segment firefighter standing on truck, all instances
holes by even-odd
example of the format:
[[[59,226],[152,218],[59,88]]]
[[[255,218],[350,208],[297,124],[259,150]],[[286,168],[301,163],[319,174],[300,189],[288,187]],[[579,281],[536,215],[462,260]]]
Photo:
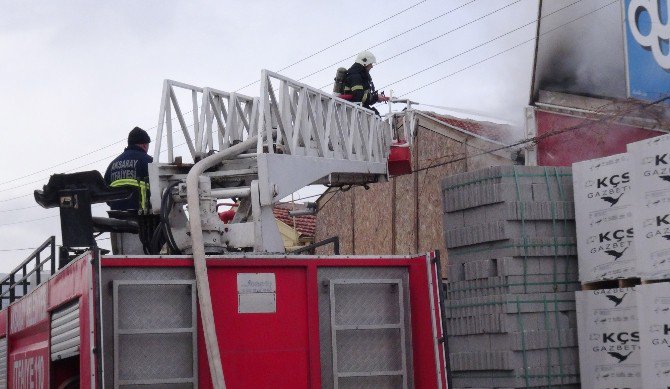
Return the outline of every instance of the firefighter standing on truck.
[[[367,108],[379,113],[372,105],[378,102],[385,102],[390,99],[385,96],[383,92],[380,93],[374,89],[374,85],[369,72],[373,67],[376,62],[375,56],[369,51],[363,51],[357,55],[355,62],[347,71],[344,80],[344,95],[352,95],[351,102],[361,102],[363,107]]]
[[[152,162],[153,158],[147,154],[148,148],[151,140],[147,132],[136,126],[128,135],[128,144],[123,153],[114,159],[110,164],[105,172],[104,179],[108,186],[113,187],[122,187],[134,189],[132,195],[128,199],[109,202],[108,204],[112,210],[119,211],[136,211],[141,210],[147,212],[149,200],[148,164]]]

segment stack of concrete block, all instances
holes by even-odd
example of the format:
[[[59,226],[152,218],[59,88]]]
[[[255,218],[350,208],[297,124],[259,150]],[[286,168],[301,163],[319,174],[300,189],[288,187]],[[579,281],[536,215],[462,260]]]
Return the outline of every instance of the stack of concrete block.
[[[575,207],[578,215],[576,219],[580,281],[584,283],[606,280],[631,278],[639,276],[636,266],[636,248],[634,244],[633,224],[634,218],[631,174],[632,160],[627,152],[606,157],[580,162],[573,164],[575,196]]]
[[[581,383],[586,388],[626,388],[635,389],[652,388],[652,386],[643,386],[641,376],[641,355],[640,336],[638,318],[638,294],[635,287],[622,288],[600,289],[577,292],[578,334],[580,361]]]
[[[632,160],[632,176],[633,186],[632,191],[634,207],[633,217],[634,221],[637,264],[638,272],[643,280],[665,280],[670,279],[670,150],[670,136],[664,135],[657,137],[629,144],[628,150]]]
[[[571,168],[502,166],[448,177],[443,181],[444,231],[448,257],[447,302],[446,313],[451,375],[453,388],[579,387],[579,369],[574,290],[579,290]]]
[[[573,174],[575,193],[576,223],[578,235],[578,251],[580,280],[588,290],[577,292],[577,311],[580,354],[581,383],[586,387],[624,387],[634,389],[642,389],[637,303],[638,294],[635,288],[621,286],[638,284],[640,275],[637,263],[636,235],[639,231],[634,225],[637,208],[633,192],[636,185],[633,168],[633,156],[629,153],[622,153],[601,158],[573,163]]]
[[[640,359],[642,377],[641,382],[643,388],[656,389],[660,388],[665,389],[670,381],[670,283],[662,282],[637,286],[638,296],[639,334],[639,341],[641,350]]]

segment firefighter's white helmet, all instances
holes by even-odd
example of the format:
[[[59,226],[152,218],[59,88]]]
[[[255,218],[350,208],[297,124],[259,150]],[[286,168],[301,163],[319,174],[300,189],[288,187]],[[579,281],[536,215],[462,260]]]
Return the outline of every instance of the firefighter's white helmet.
[[[376,63],[376,59],[374,55],[369,51],[363,51],[357,55],[355,62],[365,66],[369,64],[374,64]]]

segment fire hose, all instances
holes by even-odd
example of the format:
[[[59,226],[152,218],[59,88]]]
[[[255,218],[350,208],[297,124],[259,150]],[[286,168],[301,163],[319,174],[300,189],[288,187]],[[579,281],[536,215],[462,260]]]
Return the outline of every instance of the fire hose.
[[[214,320],[213,310],[205,254],[205,249],[201,224],[200,205],[198,192],[199,186],[199,177],[208,169],[224,160],[236,157],[252,147],[256,146],[258,137],[254,136],[245,141],[203,159],[194,165],[187,176],[187,201],[189,213],[189,222],[191,235],[196,281],[196,285],[206,348],[213,387],[217,389],[226,389]]]

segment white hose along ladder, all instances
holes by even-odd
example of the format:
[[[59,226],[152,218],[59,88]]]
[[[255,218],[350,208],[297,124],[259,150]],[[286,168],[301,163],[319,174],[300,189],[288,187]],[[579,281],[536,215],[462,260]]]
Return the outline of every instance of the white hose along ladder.
[[[284,252],[284,247],[272,211],[273,204],[301,188],[313,184],[346,185],[363,184],[386,179],[388,174],[388,158],[392,137],[390,124],[369,110],[268,70],[262,70],[260,97],[251,97],[207,87],[203,88],[168,80],[164,81],[153,163],[150,167],[151,202],[155,213],[160,212],[161,192],[174,184],[178,189],[173,197],[177,204],[188,202],[189,217],[188,227],[183,221],[183,213],[180,206],[172,223],[177,243],[193,253],[199,301],[212,380],[215,388],[225,388],[213,316],[205,258],[206,251],[251,250],[255,252]],[[221,224],[216,211],[217,200],[227,198],[241,199],[235,217],[230,224]],[[184,165],[175,156],[174,133],[180,133],[195,165]],[[185,97],[192,116],[192,124],[187,124],[182,106],[179,101]],[[167,161],[161,162],[163,137],[167,143]],[[180,129],[173,130],[173,114]]]

